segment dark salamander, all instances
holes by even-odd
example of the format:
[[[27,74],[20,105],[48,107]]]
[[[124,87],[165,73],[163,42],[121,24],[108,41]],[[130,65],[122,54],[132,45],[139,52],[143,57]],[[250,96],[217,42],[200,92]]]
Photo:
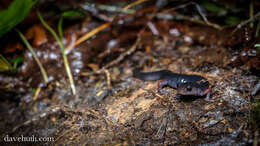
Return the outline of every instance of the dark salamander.
[[[190,75],[180,74],[174,73],[168,70],[164,70],[152,72],[140,72],[141,68],[138,68],[133,71],[133,76],[136,78],[146,81],[151,81],[160,80],[158,83],[159,92],[166,94],[165,93],[167,92],[162,89],[165,86],[169,86],[173,88],[177,89],[178,93],[177,97],[181,97],[179,96],[182,95],[202,96],[206,95],[206,99],[209,100],[210,96],[209,82],[204,77],[197,75]]]

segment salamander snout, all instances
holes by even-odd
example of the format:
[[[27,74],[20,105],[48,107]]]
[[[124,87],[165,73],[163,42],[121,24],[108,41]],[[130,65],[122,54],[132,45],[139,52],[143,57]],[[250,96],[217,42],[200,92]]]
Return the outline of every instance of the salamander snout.
[[[180,84],[177,89],[178,94],[181,95],[188,95],[199,96],[203,96],[207,94],[209,92],[206,92],[206,89],[198,84],[196,83],[183,83],[185,84]]]

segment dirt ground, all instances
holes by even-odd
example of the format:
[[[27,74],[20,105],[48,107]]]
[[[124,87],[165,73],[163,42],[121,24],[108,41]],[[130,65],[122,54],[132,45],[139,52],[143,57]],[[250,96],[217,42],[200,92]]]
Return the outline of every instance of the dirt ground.
[[[24,52],[24,63],[20,66],[17,74],[0,74],[1,87],[0,121],[1,144],[8,144],[4,139],[8,137],[51,137],[55,140],[27,143],[9,142],[9,144],[39,145],[206,145],[245,145],[254,143],[256,137],[252,128],[250,117],[251,103],[259,94],[252,98],[251,93],[259,79],[259,59],[256,54],[250,56],[254,51],[252,45],[254,41],[245,41],[249,38],[245,34],[246,30],[242,29],[232,34],[233,28],[218,30],[212,27],[185,21],[166,20],[157,18],[149,19],[144,15],[126,18],[123,24],[115,24],[105,29],[89,40],[70,50],[68,56],[76,85],[77,95],[72,95],[70,85],[63,64],[61,53],[57,44],[50,34],[47,35],[48,42],[37,47],[36,52],[52,81],[45,85],[38,67],[28,50]],[[202,97],[187,96],[178,100],[174,98],[177,94],[176,90],[169,87],[164,88],[170,94],[162,94],[158,93],[157,81],[143,81],[133,77],[133,70],[138,67],[143,67],[143,71],[155,71],[167,69],[177,73],[201,75],[209,81],[211,90],[211,97],[209,101]],[[103,23],[92,21],[86,23],[85,20],[69,26],[63,31],[68,45],[73,38],[73,34],[82,35],[83,26],[90,30]],[[115,60],[118,60],[101,72],[97,71]]]

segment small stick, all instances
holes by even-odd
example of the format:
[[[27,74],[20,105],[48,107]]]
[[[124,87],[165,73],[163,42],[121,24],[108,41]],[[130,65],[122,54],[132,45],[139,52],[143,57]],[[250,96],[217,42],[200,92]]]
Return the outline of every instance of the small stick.
[[[110,72],[106,69],[104,69],[105,75],[106,73],[107,83],[108,89],[112,89],[111,82],[111,77]]]
[[[251,95],[254,95],[252,96],[256,95],[256,94],[260,89],[260,79],[253,89],[253,92],[252,90]]]
[[[178,19],[187,20],[192,22],[201,24],[205,24],[209,26],[213,27],[219,30],[223,28],[217,24],[209,22],[207,18],[203,12],[202,12],[201,8],[198,3],[192,2],[190,2],[167,10],[162,11],[162,13],[157,14],[156,17],[161,18],[163,18],[163,15],[167,13],[169,13],[169,11],[177,10],[178,9],[182,9],[190,5],[194,5],[196,8],[200,16],[202,17],[203,21],[196,19],[186,16],[182,15],[176,15],[175,17],[171,15],[170,17],[168,16],[164,18],[171,19]]]
[[[100,74],[104,72],[104,70],[105,70],[114,65],[115,65],[121,61],[127,56],[131,54],[135,51],[137,46],[140,42],[140,38],[138,37],[135,43],[131,46],[129,50],[120,55],[119,57],[109,63],[103,67],[103,68],[93,72],[88,73],[84,72],[81,73],[82,76],[89,76],[95,74]]]
[[[43,118],[51,114],[53,114],[61,110],[61,107],[57,106],[55,107],[54,107],[39,115],[34,117],[29,120],[28,120],[23,123],[19,125],[18,125],[12,129],[12,132],[14,132],[19,128],[23,126],[29,125],[30,124],[40,119],[41,118]]]
[[[249,19],[238,24],[236,28],[232,31],[232,34],[236,32],[236,31],[249,23],[254,21],[257,20],[258,17],[260,17],[260,12],[258,12],[258,13],[254,15],[254,16]]]
[[[108,68],[114,65],[119,63],[120,62],[127,56],[131,54],[136,50],[137,46],[140,42],[140,37],[138,37],[136,41],[129,50],[120,55],[118,58],[112,61],[108,64],[103,67],[103,68],[93,72],[88,73],[82,72],[81,75],[84,76],[89,76],[95,74],[100,74],[104,72],[105,72],[107,80],[107,85],[109,90],[110,89],[112,88],[111,83],[111,76],[108,70]]]
[[[39,86],[36,90],[35,94],[33,98],[34,101],[38,99],[39,94],[41,90],[41,88]]]
[[[134,6],[144,2],[149,0],[138,0],[136,1],[132,3],[131,3],[123,8],[122,7],[122,12],[124,12],[128,10],[130,8]]]
[[[135,43],[131,46],[129,50],[120,55],[119,57],[108,64],[104,67],[104,69],[108,68],[120,62],[127,56],[133,53],[133,51],[134,53],[136,49],[138,44],[140,43],[140,37],[138,37]]]

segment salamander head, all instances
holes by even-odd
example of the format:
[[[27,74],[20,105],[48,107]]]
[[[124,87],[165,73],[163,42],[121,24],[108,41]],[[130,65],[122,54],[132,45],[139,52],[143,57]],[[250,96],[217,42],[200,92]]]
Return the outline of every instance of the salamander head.
[[[199,96],[203,96],[207,94],[208,94],[209,90],[208,83],[200,83],[192,82],[189,82],[181,84],[177,87],[177,91],[179,95],[186,95]]]

